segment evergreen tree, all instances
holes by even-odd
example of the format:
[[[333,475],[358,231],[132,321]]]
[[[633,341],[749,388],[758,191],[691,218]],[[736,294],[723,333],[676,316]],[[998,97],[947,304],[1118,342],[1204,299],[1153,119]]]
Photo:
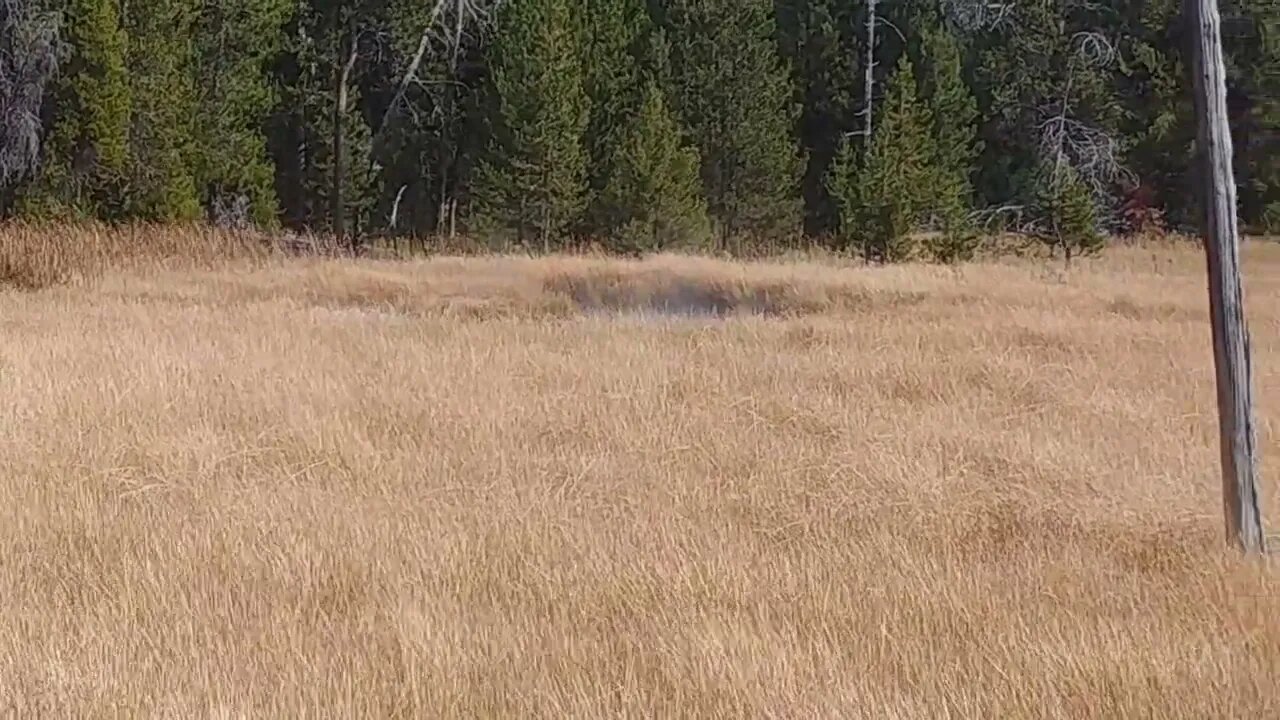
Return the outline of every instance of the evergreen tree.
[[[711,235],[698,174],[698,159],[696,151],[682,144],[678,127],[658,86],[651,81],[646,88],[641,108],[626,129],[612,162],[614,170],[603,197],[612,235],[620,246],[632,251],[653,250],[702,245]]]
[[[358,72],[349,80],[347,105],[341,115],[343,159],[341,177],[336,189],[334,181],[335,149],[335,107],[338,103],[337,82],[352,57],[352,43],[360,39],[355,27],[364,8],[351,5],[336,8],[330,0],[311,0],[290,22],[285,58],[280,71],[286,90],[280,97],[282,121],[275,131],[276,183],[285,207],[286,221],[296,227],[333,230],[334,191],[340,191],[343,200],[341,210],[349,230],[363,227],[373,202],[369,173],[370,130],[362,110]]]
[[[518,242],[540,241],[544,251],[579,219],[587,201],[587,153],[582,142],[589,118],[575,13],[572,0],[526,0],[506,5],[500,19],[500,28],[490,57],[495,111],[491,120],[494,134],[493,143],[481,169],[476,190],[483,226],[513,232]]]
[[[590,103],[590,113],[584,142],[588,153],[588,180],[592,197],[588,225],[597,225],[605,221],[602,194],[613,173],[612,162],[629,121],[635,114],[641,101],[642,87],[638,55],[648,31],[649,19],[642,0],[593,0],[585,5],[586,20],[582,39],[584,78],[584,87]]]
[[[647,77],[661,89],[668,100],[674,95],[676,86],[671,57],[671,44],[666,31],[663,27],[651,24],[649,36],[645,42],[641,60]]]
[[[914,68],[908,57],[903,54],[890,80],[875,123],[875,133],[864,162],[859,168],[852,143],[846,143],[832,171],[829,186],[841,205],[841,234],[846,244],[859,242],[867,258],[893,262],[911,259],[916,255],[914,236],[934,202],[932,185],[938,176],[933,162],[937,152],[934,146],[928,109],[918,98]]]
[[[1127,141],[1126,161],[1144,188],[1155,191],[1151,199],[1166,209],[1166,216],[1176,224],[1194,223],[1198,200],[1189,181],[1194,161],[1196,126],[1187,57],[1169,39],[1176,36],[1182,17],[1180,0],[1150,0],[1144,3],[1128,5],[1120,31],[1122,37],[1115,91],[1125,101],[1118,130]]]
[[[1247,113],[1233,124],[1237,137],[1237,158],[1244,181],[1240,190],[1242,210],[1246,222],[1265,232],[1272,233],[1280,232],[1280,5],[1273,0],[1242,0],[1250,20],[1249,45],[1252,51],[1238,60],[1241,64],[1237,71],[1242,76],[1237,92],[1247,98]]]
[[[1042,0],[1032,3],[1019,3],[1006,23],[979,38],[976,84],[984,117],[984,157],[978,177],[982,194],[989,203],[1001,204],[1026,198],[1034,192],[1038,162],[1048,141],[1046,132],[1057,129],[1079,141],[1088,133],[1090,150],[1106,150],[1104,139],[1118,142],[1124,109],[1112,83],[1119,63],[1114,51],[1115,10],[1107,4],[1081,0]],[[1096,171],[1099,180],[1116,168],[1111,162],[1086,163],[1082,157],[1070,159]],[[1071,154],[1074,143],[1064,143],[1063,150]],[[1111,158],[1122,161],[1122,149]]]
[[[164,221],[190,221],[200,216],[194,169],[198,147],[195,141],[194,122],[198,114],[195,87],[195,22],[199,9],[196,0],[151,0],[145,3],[128,3],[124,26],[129,34],[128,75],[130,95],[138,111],[133,113],[130,124],[129,183],[129,214],[135,217]]]
[[[1180,0],[1043,0],[997,3],[974,0],[883,0],[873,5],[835,0],[295,0],[0,0],[0,101],[0,212],[129,220],[213,219],[324,230],[338,216],[347,227],[407,233],[450,231],[471,215],[527,240],[615,232],[619,188],[635,181],[636,168],[614,167],[643,144],[639,111],[651,79],[675,120],[671,146],[696,148],[702,194],[718,241],[755,237],[777,243],[799,227],[891,257],[889,240],[928,228],[922,248],[942,261],[964,258],[974,245],[973,208],[1034,207],[1040,192],[1039,159],[1072,166],[1092,192],[1100,228],[1145,227],[1164,219],[1185,227],[1196,220],[1195,125]],[[1224,0],[1222,27],[1242,226],[1251,232],[1280,230],[1280,5],[1273,0]],[[916,89],[923,112],[926,200],[891,199],[873,185],[915,173],[890,159],[907,153],[903,131],[859,133],[886,112],[896,59],[905,55],[920,72]],[[350,64],[345,110],[336,114],[338,79]]]
[[[777,4],[783,55],[790,61],[801,106],[798,134],[807,162],[801,185],[805,208],[805,231],[812,235],[823,235],[839,231],[839,206],[826,187],[825,178],[840,148],[843,136],[856,118],[856,89],[862,78],[861,68],[849,59],[859,56],[855,32],[863,26],[855,16],[856,4],[837,0],[780,0]]]
[[[197,108],[193,129],[199,144],[196,161],[198,192],[202,203],[209,211],[238,198],[247,201],[248,219],[260,226],[272,227],[278,223],[279,205],[275,188],[275,167],[269,155],[266,130],[279,99],[269,68],[285,47],[285,27],[296,10],[293,0],[256,0],[250,4],[233,0],[203,0],[195,29]]]
[[[1035,210],[1041,228],[1038,233],[1040,240],[1052,248],[1062,250],[1068,268],[1074,256],[1094,252],[1102,248],[1104,239],[1099,227],[1093,194],[1075,169],[1067,163],[1044,162],[1038,173]]]
[[[783,236],[799,228],[800,205],[798,196],[801,158],[792,132],[798,117],[789,76],[776,48],[772,3],[765,0],[672,0],[665,9],[672,47],[673,95],[678,112],[700,151],[704,189],[722,244],[738,233]]]
[[[21,200],[24,213],[43,216],[86,215],[112,219],[124,216],[123,179],[128,160],[130,119],[132,104],[126,67],[127,37],[120,23],[115,0],[68,0],[64,12],[64,26],[71,56],[63,64],[54,97],[55,125],[46,145],[46,160],[41,179]]]
[[[937,27],[925,30],[922,36],[923,54],[927,67],[923,87],[932,120],[933,147],[936,153],[931,162],[934,177],[929,184],[933,201],[931,212],[938,232],[929,239],[928,248],[935,259],[946,262],[970,259],[976,246],[977,235],[969,220],[973,199],[971,175],[976,167],[980,146],[976,136],[979,116],[976,102],[962,76],[960,49],[954,36],[945,30]]]

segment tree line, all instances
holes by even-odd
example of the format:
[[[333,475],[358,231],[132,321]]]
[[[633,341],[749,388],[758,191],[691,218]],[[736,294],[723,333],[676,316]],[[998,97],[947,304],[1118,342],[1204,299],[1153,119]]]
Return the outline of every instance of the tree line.
[[[211,222],[334,233],[342,237],[461,234],[548,250],[585,238],[625,251],[818,241],[882,260],[964,258],[983,234],[1002,228],[1023,231],[1071,254],[1097,247],[1105,234],[1178,227],[1192,221],[1197,199],[1188,36],[1178,0],[229,0],[0,0],[0,217]],[[1271,0],[1224,0],[1224,26],[1242,217],[1252,231],[1280,231],[1280,5]]]

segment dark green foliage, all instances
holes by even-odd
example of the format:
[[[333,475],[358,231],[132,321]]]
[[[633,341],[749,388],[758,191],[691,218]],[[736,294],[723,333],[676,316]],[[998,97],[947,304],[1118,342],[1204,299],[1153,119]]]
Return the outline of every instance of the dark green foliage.
[[[47,144],[45,171],[21,201],[25,213],[40,216],[97,216],[113,219],[125,216],[124,176],[128,163],[130,118],[132,106],[126,60],[128,42],[120,21],[115,0],[67,0],[63,25],[71,56],[63,64],[53,101],[58,110]]]
[[[670,39],[674,102],[701,154],[703,186],[722,244],[739,233],[784,236],[799,228],[800,206],[797,195],[802,163],[793,132],[798,114],[789,75],[778,54],[771,3],[760,0],[672,0],[667,4],[666,19]]]
[[[1039,238],[1053,249],[1062,251],[1069,266],[1072,257],[1097,251],[1102,247],[1104,240],[1099,228],[1094,197],[1089,187],[1069,164],[1046,162],[1040,169],[1037,180],[1035,209]]]
[[[127,3],[128,14],[123,20],[129,38],[128,57],[130,93],[136,109],[131,118],[129,138],[129,213],[150,220],[171,221],[189,221],[200,217],[201,209],[196,187],[195,168],[198,149],[195,133],[199,113],[195,85],[195,30],[199,3],[194,0],[151,0],[145,3]]]
[[[938,177],[934,162],[936,155],[928,109],[917,96],[915,71],[910,61],[904,54],[889,81],[886,94],[876,118],[876,129],[865,158],[860,165],[852,143],[846,145],[833,167],[829,187],[841,206],[841,236],[846,246],[857,245],[869,259],[893,262],[914,258],[918,251],[915,236],[925,223],[934,201],[934,185]]]
[[[633,120],[627,126],[611,164],[613,169],[610,181],[603,194],[603,206],[612,238],[619,248],[633,251],[669,249],[704,245],[711,235],[698,173],[699,162],[696,151],[682,144],[677,124],[657,84],[649,83],[642,104]]]
[[[973,201],[972,174],[976,168],[981,146],[976,136],[979,114],[976,101],[963,79],[960,49],[953,35],[941,28],[932,28],[923,33],[923,53],[926,64],[923,86],[932,122],[932,178],[929,182],[931,203],[930,211],[935,231],[925,245],[935,260],[952,262],[971,258],[979,238],[969,219]]]
[[[252,4],[235,0],[203,0],[195,31],[195,84],[199,111],[193,119],[197,148],[196,175],[202,204],[208,210],[239,196],[247,200],[251,220],[261,226],[274,226],[278,221],[279,205],[275,189],[275,171],[264,132],[280,98],[268,71],[286,43],[285,27],[297,5],[289,0],[255,0]]]
[[[64,68],[66,104],[75,106],[77,113],[67,113],[66,131],[76,145],[75,165],[84,159],[106,172],[119,171],[126,166],[128,147],[128,127],[132,106],[126,66],[127,41],[116,10],[116,3],[111,0],[71,0],[65,24],[74,52],[71,62]]]
[[[1127,164],[1146,188],[1156,191],[1155,201],[1165,209],[1167,217],[1177,225],[1194,225],[1198,198],[1191,184],[1190,169],[1193,163],[1196,126],[1192,99],[1189,93],[1190,71],[1177,43],[1181,41],[1181,0],[1152,0],[1142,3],[1126,3],[1116,67],[1116,93],[1131,100],[1124,105],[1119,131],[1128,143]]]
[[[575,22],[575,3],[570,0],[525,0],[505,5],[491,59],[494,98],[493,141],[480,173],[476,190],[484,225],[492,232],[510,232],[518,243],[537,241],[544,250],[562,240],[585,208],[588,196],[587,159],[584,136],[590,116]]]
[[[778,15],[783,54],[790,60],[799,102],[802,108],[798,128],[800,142],[806,154],[806,166],[801,185],[805,208],[805,229],[809,234],[822,235],[837,232],[839,225],[839,206],[828,190],[825,178],[840,149],[845,132],[852,130],[859,96],[856,91],[862,77],[861,66],[852,59],[861,57],[855,34],[863,28],[855,14],[856,4],[839,0],[778,0]]]
[[[650,32],[648,15],[642,0],[593,0],[584,4],[585,19],[581,43],[583,54],[584,86],[590,105],[589,120],[584,140],[588,156],[588,179],[591,195],[591,206],[588,211],[588,229],[601,231],[604,211],[602,194],[613,173],[613,159],[630,121],[640,105],[642,90],[640,61],[644,40]]]
[[[1242,210],[1247,220],[1259,218],[1251,224],[1266,232],[1280,234],[1280,4],[1272,0],[1245,0],[1247,15],[1253,21],[1248,28],[1248,46],[1254,51],[1239,60],[1240,79],[1238,92],[1242,112],[1234,127],[1237,146],[1237,156],[1243,178],[1240,190]]]
[[[981,192],[991,204],[1016,202],[1028,196],[1035,182],[1036,167],[1042,154],[1048,123],[1061,116],[1073,122],[1072,128],[1088,128],[1118,139],[1125,98],[1115,92],[1116,61],[1107,50],[1115,47],[1116,8],[1110,4],[1078,0],[1042,0],[1018,4],[1011,27],[983,34],[975,40],[979,56],[974,82],[984,114],[984,151],[979,176]]]
[[[0,28],[0,196],[0,215],[244,222],[326,232],[339,217],[348,237],[463,233],[548,247],[570,238],[646,248],[703,243],[709,233],[720,250],[815,239],[862,250],[877,259],[965,260],[997,218],[1030,220],[1046,206],[1065,213],[1077,183],[1088,188],[1097,236],[1168,223],[1181,230],[1195,225],[1200,197],[1192,169],[1195,129],[1181,0],[1042,0],[996,4],[955,0],[879,0],[876,44],[868,48],[869,3],[832,0],[277,0],[10,0]],[[1280,5],[1273,0],[1221,0],[1242,226],[1249,232],[1280,232]],[[1057,204],[1047,203],[1043,161],[1076,173]],[[1055,232],[1053,244],[1076,254],[1095,239]],[[345,110],[335,113],[340,75],[350,66]],[[871,89],[875,132],[864,138],[866,91]],[[697,191],[690,190],[688,163],[696,163]]]
[[[346,230],[357,231],[366,224],[374,201],[369,165],[370,129],[362,110],[359,77],[360,30],[353,19],[358,8],[353,4],[334,21],[335,8],[314,5],[295,15],[289,25],[281,71],[286,89],[282,95],[274,142],[277,190],[286,207],[286,220],[290,225],[333,230],[335,145],[335,110],[338,100],[338,80],[351,58],[355,41],[356,60],[348,87],[347,106],[342,114],[341,140],[344,156],[340,187]],[[269,198],[265,187],[257,191]],[[257,188],[256,183],[246,183],[249,189]],[[256,180],[256,172],[245,180]]]

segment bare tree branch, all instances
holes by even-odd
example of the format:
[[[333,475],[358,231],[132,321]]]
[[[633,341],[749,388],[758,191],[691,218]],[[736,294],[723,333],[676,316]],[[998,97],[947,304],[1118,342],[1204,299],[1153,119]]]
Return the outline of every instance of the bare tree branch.
[[[407,91],[417,80],[417,76],[423,63],[431,52],[433,45],[442,46],[443,52],[439,54],[448,55],[451,70],[456,70],[461,55],[467,44],[469,30],[486,28],[492,21],[494,15],[504,0],[436,0],[421,32],[417,47],[397,85],[397,89],[383,114],[375,131],[375,137],[382,134],[403,104]]]
[[[1040,133],[1040,151],[1043,157],[1054,159],[1052,182],[1057,183],[1065,165],[1074,169],[1089,187],[1099,208],[1109,213],[1114,209],[1110,189],[1118,180],[1132,180],[1132,175],[1122,162],[1123,153],[1118,139],[1106,130],[1074,117],[1073,112],[1075,82],[1079,64],[1092,68],[1106,67],[1114,63],[1117,55],[1115,47],[1109,39],[1099,32],[1081,31],[1071,37],[1073,51],[1068,63],[1066,86],[1056,103],[1048,103],[1038,111],[1043,116],[1049,116],[1038,125]]]
[[[1012,12],[1017,4],[1013,2],[1001,2],[997,0],[941,0],[941,6],[944,16],[958,29],[965,32],[972,32],[994,30],[1006,24],[1012,16]]]
[[[1105,130],[1061,114],[1041,122],[1041,151],[1047,156],[1058,158],[1079,172],[1084,180],[1090,184],[1096,192],[1102,192],[1107,185],[1118,180],[1129,178],[1130,174],[1121,161],[1121,149],[1118,140]]]
[[[57,14],[41,10],[35,0],[0,0],[0,187],[22,180],[33,172],[39,163],[42,131],[41,109],[46,87],[57,71],[61,42],[59,34],[60,19]]]
[[[447,125],[447,117],[455,102],[454,97],[459,87],[466,88],[457,78],[460,64],[465,52],[490,29],[504,0],[435,0],[419,35],[417,46],[397,84],[395,91],[372,134],[369,172],[377,172],[377,150],[391,128],[398,112],[405,110],[412,116],[414,124],[421,124],[424,117],[438,119],[442,126]],[[443,207],[457,205],[449,200],[449,162],[442,153],[438,172],[441,196],[441,219],[444,215]],[[420,104],[407,100],[410,88],[421,88],[430,92],[438,89],[439,95],[432,93],[430,113],[421,112]],[[431,57],[446,62],[446,77],[420,78],[423,65]],[[398,217],[407,186],[401,188],[394,203],[393,228]],[[447,148],[450,140],[442,134],[442,144]]]
[[[421,34],[417,49],[397,86],[397,90],[379,122],[374,134],[380,134],[395,113],[408,88],[413,81],[418,71],[430,45],[436,22],[442,13],[448,0],[438,0],[435,5]]]
[[[1110,65],[1114,62],[1117,53],[1115,47],[1110,40],[1099,32],[1091,31],[1081,31],[1072,36],[1072,43],[1077,45],[1073,59],[1078,58],[1084,60],[1090,67],[1105,67]]]

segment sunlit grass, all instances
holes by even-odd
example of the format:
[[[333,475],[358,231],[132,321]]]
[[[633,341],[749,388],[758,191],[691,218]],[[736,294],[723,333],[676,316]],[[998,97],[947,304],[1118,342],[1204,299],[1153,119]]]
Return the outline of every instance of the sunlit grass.
[[[874,269],[816,261],[746,264],[663,256],[637,263],[583,258],[446,258],[408,262],[285,259],[249,252],[234,263],[102,263],[88,280],[0,291],[0,546],[0,707],[19,717],[826,717],[830,718],[1231,717],[1275,715],[1280,674],[1280,584],[1224,554],[1203,256],[1192,248],[1129,248],[1079,263],[1069,274],[1037,262]],[[1246,254],[1266,487],[1275,487],[1280,460],[1275,431],[1280,389],[1280,250],[1256,244]]]

